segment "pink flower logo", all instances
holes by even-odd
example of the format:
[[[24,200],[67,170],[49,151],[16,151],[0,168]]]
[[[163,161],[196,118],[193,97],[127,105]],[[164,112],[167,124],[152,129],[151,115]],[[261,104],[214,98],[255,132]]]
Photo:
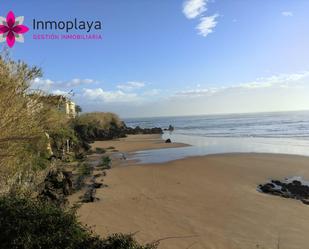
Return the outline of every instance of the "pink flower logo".
[[[29,31],[29,28],[22,24],[24,20],[24,16],[20,16],[16,18],[14,14],[11,10],[7,15],[6,19],[5,17],[0,16],[0,42],[5,42],[5,40],[10,48],[14,47],[15,41],[21,42],[24,42],[24,39],[23,34]]]

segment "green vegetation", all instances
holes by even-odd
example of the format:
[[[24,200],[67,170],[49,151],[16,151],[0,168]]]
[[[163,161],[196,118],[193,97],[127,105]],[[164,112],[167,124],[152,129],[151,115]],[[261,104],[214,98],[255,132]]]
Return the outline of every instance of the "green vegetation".
[[[103,169],[110,169],[111,167],[111,161],[110,157],[107,156],[103,156],[101,160],[101,163],[97,166]]]
[[[125,135],[122,129],[123,123],[117,115],[113,113],[95,112],[97,113],[89,113],[83,114],[74,120],[73,127],[77,135],[81,141],[93,142],[95,140],[106,140],[120,137],[124,137]]]
[[[75,106],[75,111],[77,115],[77,116],[82,112],[82,108],[78,105]]]
[[[117,114],[106,112],[108,113],[100,112],[94,112],[92,113],[86,113],[82,115],[78,118],[78,122],[81,124],[94,124],[97,128],[101,129],[106,130],[113,128],[113,126],[115,126],[119,128],[122,127],[123,123],[120,119]]]
[[[124,125],[116,114],[108,113],[97,113],[83,114],[76,118],[66,114],[63,107],[68,99],[63,96],[57,96],[38,91],[31,90],[31,83],[38,77],[42,76],[41,70],[36,67],[31,67],[22,62],[11,60],[6,54],[0,58],[0,210],[0,248],[21,249],[37,249],[41,248],[58,249],[155,249],[155,245],[140,246],[130,235],[115,234],[104,239],[98,237],[78,222],[74,210],[61,209],[54,205],[57,201],[65,199],[66,195],[70,193],[73,183],[70,178],[69,174],[65,174],[63,169],[73,160],[84,160],[87,153],[90,149],[89,142],[99,139],[109,139],[124,136],[122,128]],[[81,186],[85,177],[90,175],[92,169],[90,165],[80,161],[78,171],[77,185]],[[110,157],[103,157],[101,165],[104,169],[110,167],[111,161]],[[104,149],[96,148],[96,153],[105,153]],[[77,105],[75,110],[78,114],[83,110]],[[56,170],[57,174],[50,174],[52,170]],[[47,200],[52,200],[49,204]]]
[[[89,142],[99,139],[110,139],[124,135],[119,132],[123,124],[117,115],[110,113],[94,113],[84,114],[74,120],[64,112],[63,106],[67,100],[62,96],[57,96],[38,91],[31,90],[31,83],[38,77],[42,76],[41,70],[36,67],[30,67],[26,64],[22,62],[16,62],[11,60],[6,54],[0,58],[0,111],[1,115],[0,126],[0,193],[17,192],[22,193],[31,192],[43,178],[42,170],[47,169],[51,164],[49,160],[51,157],[69,162],[75,159],[81,160],[83,156],[90,148]],[[77,106],[75,111],[80,112],[81,108]],[[97,153],[103,153],[103,150],[97,150]]]
[[[0,197],[0,244],[1,248],[19,249],[35,249],[39,248],[58,249],[147,249],[155,249],[157,245],[151,244],[142,247],[135,241],[131,235],[127,235],[115,234],[104,239],[101,239],[79,223],[73,210],[66,211],[46,203],[23,198],[9,197]]]
[[[33,191],[44,175],[42,170],[47,170],[52,165],[49,159],[54,158],[69,162],[76,159],[83,160],[86,153],[90,148],[89,142],[99,139],[111,139],[115,137],[123,136],[120,131],[123,124],[117,115],[112,113],[89,113],[81,115],[75,119],[67,115],[63,109],[67,99],[62,96],[57,96],[39,91],[31,90],[31,83],[37,78],[42,76],[41,70],[36,67],[31,67],[22,62],[16,62],[10,59],[8,55],[4,54],[0,59],[0,111],[1,115],[0,126],[0,194],[12,192],[17,193],[24,193]],[[97,148],[96,153],[105,153],[104,149]],[[82,111],[81,106],[76,106],[77,114]]]
[[[89,176],[91,173],[91,166],[89,164],[85,163],[81,163],[78,167],[78,171],[79,175],[84,176]]]
[[[40,107],[40,103],[37,97],[28,94],[31,81],[37,77],[41,76],[41,70],[35,67],[30,67],[24,63],[20,62],[14,62],[5,55],[0,58],[0,114],[1,112],[0,124],[0,192],[4,193],[12,190],[17,191],[26,190],[23,183],[32,181],[35,182],[35,177],[38,170],[46,167],[47,163],[48,152],[45,145],[47,140],[43,127],[46,123],[43,111]]]

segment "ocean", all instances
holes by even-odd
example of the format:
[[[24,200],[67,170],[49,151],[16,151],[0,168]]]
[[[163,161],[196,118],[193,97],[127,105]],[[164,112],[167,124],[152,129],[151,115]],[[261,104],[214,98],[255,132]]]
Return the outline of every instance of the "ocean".
[[[283,112],[240,114],[212,115],[173,117],[164,117],[125,119],[126,125],[132,127],[139,126],[143,128],[159,127],[167,129],[170,124],[175,128],[173,132],[165,131],[163,135],[163,139],[169,138],[174,142],[185,143],[191,145],[190,147],[166,149],[162,149],[137,152],[134,156],[142,163],[157,163],[179,159],[189,156],[193,156],[224,153],[270,153],[289,154],[309,156],[309,111]]]

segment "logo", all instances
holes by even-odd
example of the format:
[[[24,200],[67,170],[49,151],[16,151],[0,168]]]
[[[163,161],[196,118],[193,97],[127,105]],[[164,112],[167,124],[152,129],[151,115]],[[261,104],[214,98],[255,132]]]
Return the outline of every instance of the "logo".
[[[27,26],[23,25],[24,17],[20,16],[16,18],[14,14],[11,10],[7,15],[6,19],[5,17],[0,16],[0,42],[4,42],[6,41],[8,46],[11,48],[15,45],[15,41],[20,42],[24,42],[24,39],[23,34],[29,31],[29,29]]]
[[[101,34],[103,23],[98,20],[80,20],[76,17],[69,20],[41,20],[33,19],[32,26],[32,30],[35,32],[41,32],[39,33],[34,33],[32,37],[35,40],[102,40]]]

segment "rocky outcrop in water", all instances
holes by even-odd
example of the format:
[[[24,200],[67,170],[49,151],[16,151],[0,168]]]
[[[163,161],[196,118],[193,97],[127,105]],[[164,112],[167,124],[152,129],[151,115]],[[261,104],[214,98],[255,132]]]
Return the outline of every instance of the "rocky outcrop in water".
[[[124,133],[127,134],[134,134],[132,135],[139,134],[163,134],[163,132],[162,128],[157,127],[151,128],[142,128],[138,126],[134,127],[136,128],[129,127],[125,127],[124,129]]]
[[[166,129],[163,130],[167,131],[171,131],[170,132],[174,131],[174,127],[172,125],[168,125],[170,126]]]
[[[139,126],[134,127],[136,128],[131,127],[127,127],[125,123],[123,122],[121,126],[111,125],[112,126],[108,129],[101,129],[97,127],[91,128],[91,129],[86,125],[78,124],[80,125],[75,125],[74,129],[82,141],[89,143],[93,142],[97,140],[110,140],[112,139],[126,137],[126,135],[145,134],[163,134],[163,132],[162,128],[157,127],[151,128],[142,128]],[[84,147],[89,149],[89,145],[88,147],[87,144],[83,144],[83,148]]]
[[[258,190],[264,193],[279,196],[285,198],[289,198],[296,199],[301,201],[305,204],[309,205],[309,185],[303,181],[301,180],[286,179],[285,181],[273,180],[269,182],[258,186]]]

